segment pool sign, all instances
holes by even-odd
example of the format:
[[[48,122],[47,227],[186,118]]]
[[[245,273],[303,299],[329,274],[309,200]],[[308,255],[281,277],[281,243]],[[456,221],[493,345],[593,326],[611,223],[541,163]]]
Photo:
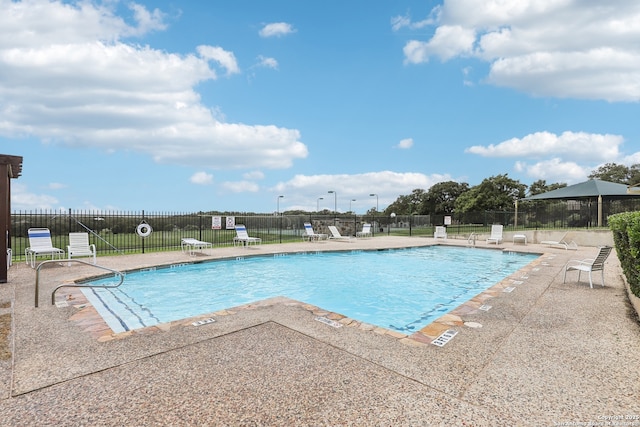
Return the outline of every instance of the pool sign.
[[[451,225],[452,219],[452,217],[450,216],[444,216],[444,225]]]
[[[221,227],[222,217],[218,216],[213,216],[212,219],[212,229],[217,229],[217,230],[221,229]]]
[[[226,229],[235,229],[235,217],[233,216],[230,216],[226,217]]]

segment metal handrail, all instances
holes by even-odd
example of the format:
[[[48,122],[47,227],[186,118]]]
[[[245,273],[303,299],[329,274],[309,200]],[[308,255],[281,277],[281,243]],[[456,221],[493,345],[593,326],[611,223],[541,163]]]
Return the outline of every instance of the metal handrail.
[[[36,268],[35,291],[35,307],[38,307],[39,293],[39,285],[40,269],[44,264],[65,262],[69,263],[74,262],[83,264],[108,271],[120,276],[120,282],[116,285],[101,285],[79,284],[64,284],[57,287],[53,290],[51,298],[52,306],[55,302],[55,294],[57,290],[63,287],[91,287],[114,288],[118,287],[123,283],[125,276],[122,272],[102,266],[77,259],[69,259],[65,260],[49,260],[41,262]]]

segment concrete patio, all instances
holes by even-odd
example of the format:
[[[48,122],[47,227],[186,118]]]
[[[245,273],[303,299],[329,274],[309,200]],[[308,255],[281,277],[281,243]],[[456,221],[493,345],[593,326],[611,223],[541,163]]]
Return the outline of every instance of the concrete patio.
[[[471,305],[432,325],[423,338],[404,336],[282,297],[185,320],[116,335],[98,323],[85,321],[79,314],[89,308],[66,289],[59,291],[61,300],[69,300],[68,308],[51,305],[51,291],[59,284],[97,273],[91,266],[50,264],[42,269],[39,308],[34,307],[35,271],[23,263],[10,267],[8,284],[0,285],[0,315],[12,320],[12,329],[7,339],[9,356],[0,362],[0,418],[2,425],[92,425],[182,426],[197,425],[321,425],[506,426],[615,425],[640,426],[640,325],[628,299],[615,251],[606,263],[604,288],[597,277],[591,290],[584,275],[581,283],[575,283],[576,273],[563,285],[563,268],[567,260],[593,257],[597,248],[582,246],[576,251],[505,242],[496,248],[541,253],[540,258],[494,287],[482,300],[492,308],[486,312]],[[287,252],[356,249],[377,249],[435,244],[432,238],[377,237],[352,241],[214,248],[211,256],[198,256],[196,260]],[[177,251],[130,256],[98,257],[98,264],[120,270],[191,261],[195,258]],[[442,348],[429,343],[428,332],[438,333],[449,328],[459,333]],[[214,318],[214,323],[193,327],[195,319]],[[436,243],[467,246],[467,241],[440,240]],[[339,329],[316,319],[320,317],[340,323]]]

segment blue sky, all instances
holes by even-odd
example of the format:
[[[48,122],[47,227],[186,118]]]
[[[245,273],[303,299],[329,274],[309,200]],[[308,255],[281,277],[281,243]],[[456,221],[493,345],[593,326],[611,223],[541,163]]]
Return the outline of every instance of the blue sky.
[[[608,161],[628,165],[640,163],[640,3],[625,1],[593,2],[585,0],[303,1],[285,0],[102,2],[0,0],[0,154],[24,156],[22,177],[12,181],[13,210],[50,209],[133,210],[186,212],[217,210],[260,212],[294,209],[325,209],[363,213],[377,205],[381,211],[399,196],[450,179],[475,185],[488,177],[504,173],[526,185],[540,179],[571,184],[585,180],[590,172]]]

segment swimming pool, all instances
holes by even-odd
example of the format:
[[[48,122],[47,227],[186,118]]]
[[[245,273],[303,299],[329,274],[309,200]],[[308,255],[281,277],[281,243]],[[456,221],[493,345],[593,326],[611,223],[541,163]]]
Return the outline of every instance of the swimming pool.
[[[406,333],[416,331],[531,262],[537,255],[459,247],[431,246],[416,248],[375,251],[313,252],[246,257],[172,266],[128,273],[124,282],[118,289],[83,288],[84,293],[114,332],[121,332],[212,312],[277,296],[283,296],[308,303],[374,325]],[[91,282],[96,284],[113,283],[112,278]]]

